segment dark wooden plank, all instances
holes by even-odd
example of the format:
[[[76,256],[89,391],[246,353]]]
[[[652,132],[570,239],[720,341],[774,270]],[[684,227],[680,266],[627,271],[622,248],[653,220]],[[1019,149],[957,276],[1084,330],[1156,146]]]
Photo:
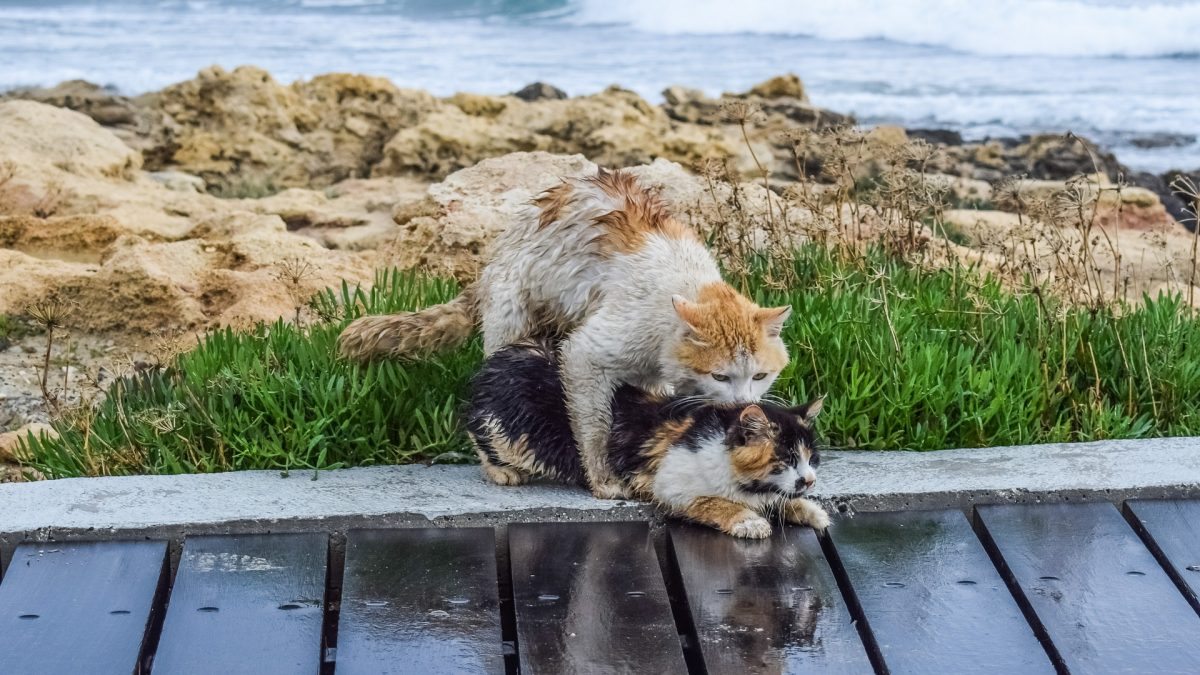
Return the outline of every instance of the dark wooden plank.
[[[1200,619],[1114,506],[1106,503],[981,506],[976,509],[988,536],[1010,574],[1037,615],[1068,671],[1079,673],[1200,673]]]
[[[337,674],[377,675],[417,673],[504,673],[494,532],[491,528],[431,529],[352,530],[347,536],[346,560],[338,631]]]
[[[15,550],[5,579],[0,586],[0,672],[43,675],[112,674],[127,675],[139,671],[150,625],[165,586],[167,545],[164,541],[138,541],[134,542],[106,542],[23,544]]]
[[[961,510],[892,513],[866,513],[842,519],[829,529],[832,542],[887,669],[892,673],[1055,673],[1052,663]]]
[[[324,533],[191,537],[185,541],[153,668],[155,675],[184,674],[189,675],[243,673],[258,675],[293,673],[317,674],[320,666],[328,538]]]
[[[671,525],[670,538],[707,671],[711,674],[768,673],[870,673],[873,669],[816,535],[811,529],[791,527],[767,540],[737,539],[711,529],[689,525]]]
[[[686,673],[682,650],[647,524],[631,523],[550,523],[509,525],[509,543],[521,673]]]
[[[1128,509],[1167,565],[1171,574],[1194,608],[1200,611],[1200,500],[1132,500],[1125,503]]]

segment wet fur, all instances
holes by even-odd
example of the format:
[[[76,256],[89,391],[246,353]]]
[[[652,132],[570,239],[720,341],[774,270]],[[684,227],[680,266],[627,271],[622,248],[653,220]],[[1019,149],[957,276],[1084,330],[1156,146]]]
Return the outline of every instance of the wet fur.
[[[772,528],[762,514],[776,511],[789,521],[824,529],[829,519],[819,506],[799,496],[808,488],[799,482],[816,479],[811,469],[818,463],[810,423],[820,406],[788,408],[767,403],[752,405],[715,405],[656,395],[626,384],[615,392],[611,404],[613,424],[607,447],[606,464],[633,498],[658,503],[674,514],[715,527],[734,536],[757,538],[768,536]],[[487,479],[502,485],[520,484],[535,476],[588,486],[587,474],[568,420],[559,359],[554,349],[544,342],[515,344],[489,356],[474,380],[466,419]]]
[[[672,217],[664,202],[628,173],[602,170],[591,178],[565,180],[535,199],[530,215],[503,232],[492,247],[493,254],[468,298],[391,319],[360,319],[349,326],[338,341],[342,356],[359,359],[382,355],[403,357],[467,340],[476,319],[482,327],[485,356],[521,340],[544,335],[562,336],[562,381],[571,429],[579,443],[588,485],[598,497],[625,497],[625,490],[609,469],[605,451],[611,426],[610,401],[618,387],[627,384],[662,394],[698,395],[719,402],[752,402],[764,395],[789,358],[779,334],[790,308],[760,308],[723,282],[716,261],[691,229]]]

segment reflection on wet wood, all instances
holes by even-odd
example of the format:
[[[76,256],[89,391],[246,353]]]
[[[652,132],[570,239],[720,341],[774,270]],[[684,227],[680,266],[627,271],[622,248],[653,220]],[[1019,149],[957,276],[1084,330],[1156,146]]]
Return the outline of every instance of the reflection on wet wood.
[[[976,509],[988,535],[1045,629],[1068,670],[1081,673],[1200,673],[1200,619],[1114,506],[1097,502],[1091,504],[1060,504],[981,506]]]
[[[1054,667],[966,519],[959,510],[868,513],[838,520],[830,530],[835,548],[889,672],[894,674],[946,672],[997,673],[1054,673]]]
[[[1169,567],[1169,572],[1175,577],[1178,585],[1195,608],[1200,612],[1200,500],[1158,500],[1152,501],[1128,501],[1126,506],[1140,524]]]
[[[138,669],[156,606],[161,604],[160,590],[165,589],[166,542],[126,542],[26,544],[17,547],[0,589],[0,672],[8,674],[75,675],[82,673],[133,673]]]
[[[539,673],[561,674],[611,672],[686,673],[679,639],[646,523],[597,523],[517,524],[509,525],[509,544],[521,671],[526,674]]]
[[[813,530],[791,526],[767,540],[737,539],[708,528],[673,524],[669,534],[708,673],[872,673],[868,657]]]
[[[320,667],[328,538],[326,534],[291,534],[193,537],[186,539],[154,664],[154,675],[191,675],[241,673],[268,674],[317,673]]]
[[[350,531],[347,536],[346,563],[338,633],[337,673],[372,675],[416,673],[504,673],[494,536],[490,528],[463,529],[407,529]]]

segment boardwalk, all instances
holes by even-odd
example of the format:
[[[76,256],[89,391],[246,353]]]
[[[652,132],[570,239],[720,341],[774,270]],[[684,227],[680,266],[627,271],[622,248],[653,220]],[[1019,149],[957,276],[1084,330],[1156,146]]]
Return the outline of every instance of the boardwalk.
[[[173,571],[166,541],[27,543],[16,548],[0,582],[0,674],[188,673],[924,673],[1199,673],[1200,662],[1200,500],[1082,504],[981,506],[974,509],[865,514],[836,521],[827,538],[790,526],[764,541],[736,540],[709,530],[675,523],[654,534],[646,522],[509,524],[501,539],[492,528],[353,529],[333,548],[328,532],[187,537]]]

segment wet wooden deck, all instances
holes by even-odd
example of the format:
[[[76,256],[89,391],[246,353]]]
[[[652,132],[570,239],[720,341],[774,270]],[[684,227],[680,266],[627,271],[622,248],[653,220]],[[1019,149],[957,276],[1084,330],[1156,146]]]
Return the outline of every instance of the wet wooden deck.
[[[826,537],[791,527],[764,541],[736,540],[706,529],[676,523],[653,536],[647,523],[511,524],[501,548],[491,528],[354,530],[333,549],[329,533],[188,537],[172,574],[166,541],[33,543],[17,547],[0,582],[0,673],[25,675],[135,673],[594,673],[1200,673],[1200,501],[1133,501],[1119,504],[981,506],[974,509],[871,514],[839,519]]]

